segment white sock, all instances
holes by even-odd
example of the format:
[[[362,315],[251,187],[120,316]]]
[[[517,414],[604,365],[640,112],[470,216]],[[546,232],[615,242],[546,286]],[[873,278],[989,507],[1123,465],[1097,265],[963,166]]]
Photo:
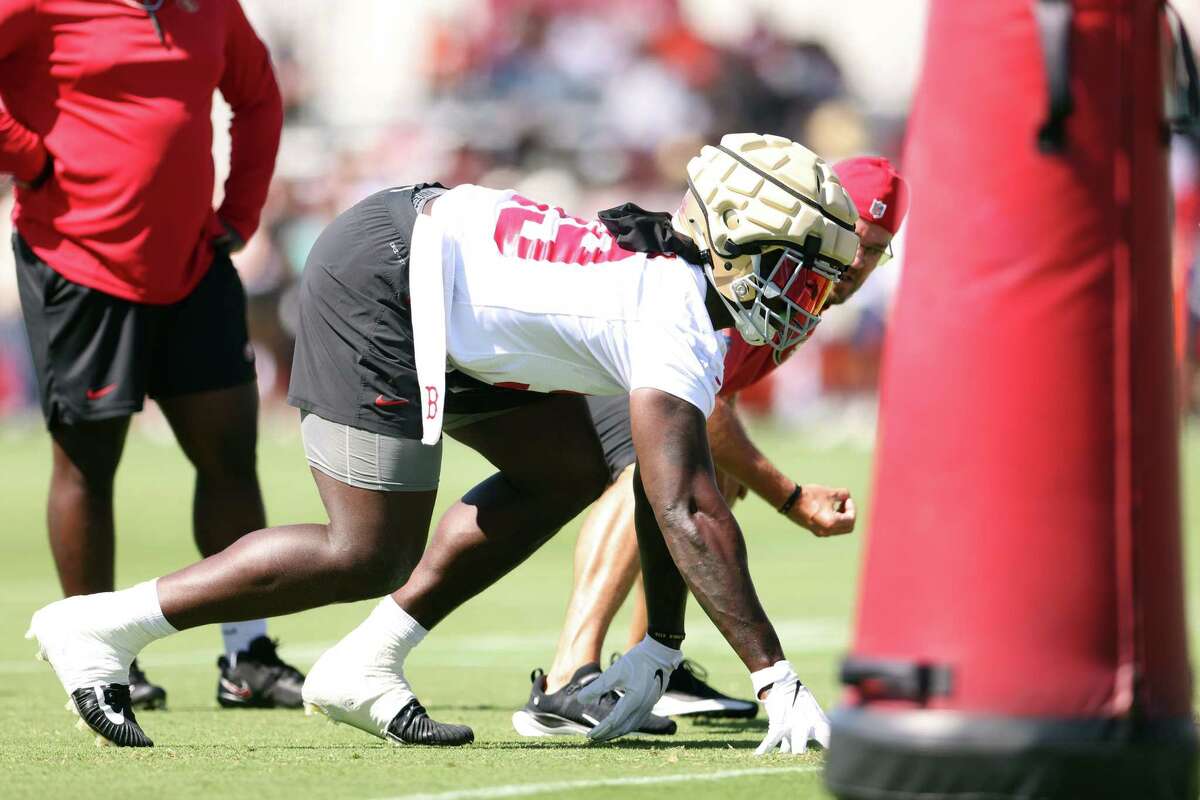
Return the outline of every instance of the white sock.
[[[242,622],[224,623],[220,626],[225,652],[230,661],[231,665],[236,665],[237,654],[248,649],[250,642],[267,634],[267,622],[264,618]]]
[[[101,684],[127,683],[130,663],[147,644],[178,631],[163,616],[154,579],[125,590],[65,598],[38,611],[31,621],[31,633],[35,634],[67,691]]]
[[[135,654],[153,641],[179,632],[163,615],[157,591],[157,578],[117,592],[94,595],[98,603],[112,602],[114,607],[109,613],[120,625],[122,636],[122,645],[128,647],[132,644],[136,647]]]
[[[402,664],[408,653],[424,639],[428,631],[389,596],[382,599],[365,621],[350,635],[361,634],[355,637],[361,644],[375,650],[375,662],[397,665]]]

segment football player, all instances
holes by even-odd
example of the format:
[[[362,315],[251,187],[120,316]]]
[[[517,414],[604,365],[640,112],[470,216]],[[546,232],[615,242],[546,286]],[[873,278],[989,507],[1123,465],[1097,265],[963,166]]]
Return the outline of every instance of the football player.
[[[404,658],[447,613],[511,570],[601,491],[608,478],[583,395],[629,395],[632,436],[638,459],[633,481],[648,620],[648,636],[579,694],[586,701],[617,690],[623,697],[589,736],[604,741],[636,729],[665,691],[667,678],[681,661],[686,593],[690,589],[746,666],[771,719],[766,744],[800,752],[812,736],[823,737],[824,715],[787,660],[749,578],[741,532],[717,488],[704,427],[722,378],[721,328],[733,325],[747,342],[783,352],[812,334],[830,293],[857,253],[856,208],[827,164],[802,146],[778,136],[732,133],[688,162],[689,188],[675,217],[626,205],[590,222],[510,192],[469,185],[401,187],[373,194],[336,218],[313,245],[300,288],[301,315],[289,401],[302,410],[301,439],[330,522],[260,530],[190,567],[122,591],[66,598],[36,612],[29,631],[70,696],[69,705],[100,738],[124,746],[151,746],[128,704],[128,664],[146,644],[180,630],[227,619],[267,616],[388,594],[362,624],[318,659],[303,687],[304,701],[333,718],[395,742],[455,745],[473,741],[471,729],[429,718],[402,674]],[[438,485],[442,429],[484,455],[500,471],[470,491],[447,517],[422,555]]]
[[[575,549],[575,580],[553,664],[547,674],[535,669],[529,703],[512,717],[515,730],[526,736],[583,734],[607,715],[615,699],[610,695],[591,705],[579,701],[579,690],[600,675],[600,652],[611,621],[639,578],[632,483],[635,458],[627,397],[593,397],[587,401],[614,481],[585,519]],[[847,490],[806,483],[802,486],[783,473],[754,445],[733,409],[740,391],[765,378],[794,351],[752,347],[728,330],[720,332],[728,339],[722,386],[707,424],[709,443],[722,492],[731,507],[749,489],[793,522],[821,538],[853,531],[857,512]],[[856,227],[860,244],[850,270],[835,287],[830,303],[843,302],[890,253],[891,241],[907,213],[908,193],[905,182],[885,158],[856,156],[833,164],[833,170],[861,212]],[[759,703],[727,696],[706,683],[704,670],[687,659],[670,676],[665,693],[641,728],[647,733],[671,733],[675,727],[667,716],[754,717]],[[645,604],[639,589],[628,641],[635,646],[646,634]]]

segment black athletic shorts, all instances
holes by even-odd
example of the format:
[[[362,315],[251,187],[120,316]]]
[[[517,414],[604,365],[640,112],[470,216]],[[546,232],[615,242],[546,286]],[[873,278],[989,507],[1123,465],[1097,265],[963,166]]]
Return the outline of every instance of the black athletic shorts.
[[[610,473],[610,482],[615,482],[622,472],[636,460],[632,438],[628,395],[607,397],[587,397],[588,410],[603,449],[605,461]]]
[[[421,439],[423,410],[416,373],[409,291],[409,246],[419,203],[440,187],[435,184],[422,184],[374,193],[338,216],[320,235],[308,257],[300,285],[299,323],[288,402],[323,419],[379,434],[408,439]],[[454,370],[447,374],[444,414],[481,414],[515,407],[546,397],[541,394],[494,387]]]
[[[247,333],[245,290],[227,254],[218,253],[205,276],[185,299],[170,305],[139,304],[69,281],[39,259],[18,234],[13,237],[20,300],[34,364],[44,416],[49,427],[126,416],[141,410],[145,396],[165,398],[232,387],[255,380],[254,356]]]

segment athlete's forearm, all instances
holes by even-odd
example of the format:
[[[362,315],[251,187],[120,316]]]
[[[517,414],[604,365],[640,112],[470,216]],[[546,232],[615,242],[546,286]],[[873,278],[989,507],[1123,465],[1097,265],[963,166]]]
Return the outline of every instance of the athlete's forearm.
[[[671,559],[685,583],[750,671],[762,669],[783,658],[779,641],[757,597],[749,572],[743,535],[716,484],[702,413],[693,405],[658,390],[637,390],[631,394],[631,425],[638,456],[638,471],[634,481],[645,490],[639,505],[653,510],[652,521],[644,510],[638,518],[640,542],[656,524]],[[644,576],[652,629],[670,610],[651,584],[661,576],[647,572]],[[676,612],[682,621],[682,608]]]
[[[684,622],[687,594],[687,587],[667,547],[637,470],[632,481],[635,507],[635,526],[642,572],[647,615],[647,632],[664,645],[679,648],[685,631]]]
[[[755,445],[738,417],[733,402],[719,397],[713,411],[708,420],[707,429],[711,451],[716,467],[734,478],[773,507],[778,508],[789,498],[796,483],[777,468]]]
[[[727,507],[714,508],[711,499],[694,498],[692,502],[668,508],[659,518],[665,544],[679,572],[703,609],[751,672],[765,668],[783,659],[783,652],[777,636],[758,598],[750,575],[742,532]]]

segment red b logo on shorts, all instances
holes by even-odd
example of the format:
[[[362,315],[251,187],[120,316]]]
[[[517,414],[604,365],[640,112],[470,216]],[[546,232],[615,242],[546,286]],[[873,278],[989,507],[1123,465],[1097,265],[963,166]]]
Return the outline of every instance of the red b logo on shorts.
[[[426,418],[431,420],[436,418],[438,411],[438,400],[439,400],[437,387],[432,385],[428,385],[425,387],[427,395],[427,411]]]

